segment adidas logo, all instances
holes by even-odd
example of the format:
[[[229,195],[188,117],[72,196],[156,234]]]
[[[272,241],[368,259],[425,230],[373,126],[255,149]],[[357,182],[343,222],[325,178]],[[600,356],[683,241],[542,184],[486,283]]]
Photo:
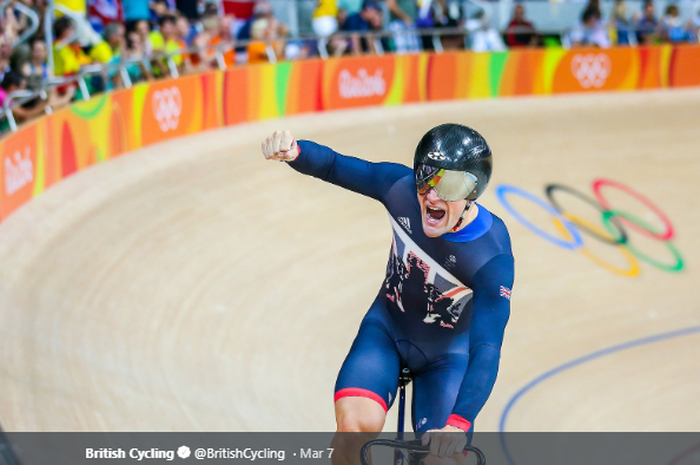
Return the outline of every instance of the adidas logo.
[[[408,217],[398,217],[397,220],[409,233],[409,234],[413,234],[412,233],[410,225],[410,221]]]
[[[452,266],[456,265],[456,257],[453,255],[449,255],[447,259],[447,265]]]

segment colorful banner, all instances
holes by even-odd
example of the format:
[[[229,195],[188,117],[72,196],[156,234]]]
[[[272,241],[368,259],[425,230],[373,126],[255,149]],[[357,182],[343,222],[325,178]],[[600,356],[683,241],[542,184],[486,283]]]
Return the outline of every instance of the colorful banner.
[[[664,46],[631,48],[527,49],[493,53],[452,52],[446,53],[337,58],[324,61],[319,59],[248,66],[137,85],[133,88],[98,96],[87,102],[80,102],[30,124],[0,141],[0,222],[17,208],[55,183],[81,169],[148,145],[210,129],[242,123],[319,111],[432,101],[486,98],[521,95],[544,95],[578,92],[618,91],[658,88],[700,86],[700,45]]]

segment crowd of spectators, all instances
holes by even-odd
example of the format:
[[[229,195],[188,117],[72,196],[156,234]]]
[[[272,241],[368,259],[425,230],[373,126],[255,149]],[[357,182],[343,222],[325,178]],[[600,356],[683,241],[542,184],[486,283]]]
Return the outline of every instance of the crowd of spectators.
[[[516,2],[505,30],[499,30],[493,25],[485,7],[463,12],[464,2],[456,0],[317,0],[310,23],[316,37],[291,37],[289,28],[277,18],[269,0],[255,0],[249,16],[237,17],[220,10],[222,2],[213,0],[55,0],[56,12],[51,25],[52,37],[49,51],[44,24],[48,0],[11,0],[0,17],[0,106],[14,91],[46,89],[44,97],[25,102],[12,112],[18,123],[48,110],[64,106],[84,93],[122,88],[132,83],[238,64],[321,56],[372,54],[387,52],[407,53],[424,50],[469,48],[475,51],[499,51],[517,47],[535,47],[545,44],[545,37],[527,16],[527,3]],[[653,2],[646,0],[640,13],[628,14],[624,0],[617,0],[608,18],[601,10],[599,0],[590,0],[582,9],[579,23],[560,36],[564,45],[608,47],[614,44],[625,45],[689,42],[697,42],[700,15],[694,20],[682,20],[677,5],[669,2],[662,17],[658,17]],[[76,75],[96,64],[102,66],[78,87],[74,81],[57,86],[45,86],[49,82]],[[29,40],[17,41],[33,27],[25,9],[36,11],[39,21],[38,27]],[[46,61],[52,51],[52,66]]]

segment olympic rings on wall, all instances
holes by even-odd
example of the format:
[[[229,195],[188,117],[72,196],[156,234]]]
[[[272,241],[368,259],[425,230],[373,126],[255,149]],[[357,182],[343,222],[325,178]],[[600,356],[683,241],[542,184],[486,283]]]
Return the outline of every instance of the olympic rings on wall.
[[[639,261],[645,262],[661,270],[669,272],[679,272],[685,267],[681,254],[670,240],[675,236],[675,232],[672,224],[663,211],[649,200],[631,188],[619,182],[606,179],[596,179],[592,185],[595,198],[586,195],[570,187],[558,184],[547,185],[545,190],[549,203],[522,189],[511,185],[500,185],[496,187],[496,196],[507,211],[517,219],[522,225],[549,242],[568,250],[576,250],[598,265],[618,275],[629,277],[637,276],[640,272]],[[649,223],[629,213],[613,208],[602,192],[604,187],[616,189],[632,197],[641,203],[657,217],[665,227],[662,231],[655,230]],[[506,197],[516,195],[537,205],[550,214],[561,237],[548,233],[536,226],[513,207]],[[669,264],[658,260],[642,252],[632,244],[625,227],[629,227],[646,236],[663,242],[672,255],[674,262]],[[564,192],[574,196],[599,210],[602,226],[598,225],[572,213],[565,212],[554,196],[557,191]],[[619,249],[629,264],[628,268],[620,268],[609,263],[586,248],[579,231]]]

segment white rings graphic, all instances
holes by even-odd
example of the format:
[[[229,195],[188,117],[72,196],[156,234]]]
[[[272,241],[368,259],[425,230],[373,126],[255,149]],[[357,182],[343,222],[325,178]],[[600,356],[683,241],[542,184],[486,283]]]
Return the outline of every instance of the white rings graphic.
[[[606,54],[600,53],[596,54],[591,53],[587,54],[578,54],[573,57],[571,64],[571,69],[573,75],[584,89],[595,88],[599,88],[604,85],[611,72],[612,65],[610,59]]]
[[[153,97],[153,111],[160,128],[163,132],[167,132],[171,130],[175,130],[179,124],[179,118],[182,112],[182,97],[178,88],[175,86],[154,92]]]

